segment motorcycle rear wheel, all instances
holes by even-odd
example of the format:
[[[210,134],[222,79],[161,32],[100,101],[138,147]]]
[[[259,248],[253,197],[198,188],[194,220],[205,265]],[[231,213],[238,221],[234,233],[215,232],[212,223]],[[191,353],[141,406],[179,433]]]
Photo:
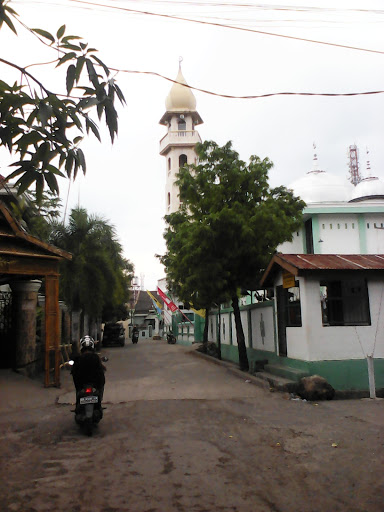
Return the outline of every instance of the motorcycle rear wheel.
[[[91,418],[87,418],[84,423],[84,430],[86,435],[88,436],[92,436],[93,430],[93,423]]]

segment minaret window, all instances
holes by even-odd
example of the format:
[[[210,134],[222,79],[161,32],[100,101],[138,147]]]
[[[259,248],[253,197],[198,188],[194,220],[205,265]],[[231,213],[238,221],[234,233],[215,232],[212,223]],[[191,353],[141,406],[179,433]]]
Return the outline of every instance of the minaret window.
[[[172,194],[168,193],[168,207],[170,207],[171,201],[171,195]]]
[[[183,116],[183,118],[179,118],[178,121],[178,130],[181,131],[185,131],[186,129],[186,122],[184,118]]]
[[[172,170],[171,169],[171,158],[168,158],[168,171]]]
[[[187,155],[183,154],[182,153],[179,157],[179,168],[180,168],[187,164]]]

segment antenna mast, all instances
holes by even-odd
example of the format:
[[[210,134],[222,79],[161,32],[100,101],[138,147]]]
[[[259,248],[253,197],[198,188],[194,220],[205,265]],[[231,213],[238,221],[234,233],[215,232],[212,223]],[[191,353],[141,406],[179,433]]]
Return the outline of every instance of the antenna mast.
[[[360,176],[358,157],[358,149],[356,145],[351,145],[350,144],[348,153],[349,155],[349,166],[350,178],[349,178],[352,184],[356,186],[362,179],[361,174]]]

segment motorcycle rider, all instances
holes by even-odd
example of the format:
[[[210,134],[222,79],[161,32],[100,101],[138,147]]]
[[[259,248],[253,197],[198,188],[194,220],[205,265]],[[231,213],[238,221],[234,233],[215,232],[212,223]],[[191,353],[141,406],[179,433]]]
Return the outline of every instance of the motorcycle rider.
[[[74,359],[74,363],[71,372],[76,390],[76,394],[87,384],[93,384],[99,392],[100,406],[103,396],[105,381],[104,371],[105,372],[106,368],[102,363],[99,356],[95,351],[95,344],[93,338],[86,334],[80,341],[80,348],[81,354]]]
[[[138,341],[139,335],[139,330],[137,326],[134,326],[132,332],[132,342],[134,343]]]

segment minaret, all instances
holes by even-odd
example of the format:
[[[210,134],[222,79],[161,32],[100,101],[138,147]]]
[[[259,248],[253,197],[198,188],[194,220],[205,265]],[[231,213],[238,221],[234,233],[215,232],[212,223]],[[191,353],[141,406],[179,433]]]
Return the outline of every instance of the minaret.
[[[165,214],[169,214],[177,211],[180,203],[178,188],[175,183],[176,179],[176,175],[181,167],[185,164],[197,164],[197,158],[195,150],[196,143],[201,142],[200,134],[195,130],[195,126],[204,123],[196,110],[196,100],[190,88],[181,84],[187,84],[181,71],[181,63],[180,61],[178,74],[174,83],[166,99],[166,111],[159,123],[167,127],[167,134],[160,140],[160,154],[166,157],[166,185],[165,189],[166,199],[166,209]]]

